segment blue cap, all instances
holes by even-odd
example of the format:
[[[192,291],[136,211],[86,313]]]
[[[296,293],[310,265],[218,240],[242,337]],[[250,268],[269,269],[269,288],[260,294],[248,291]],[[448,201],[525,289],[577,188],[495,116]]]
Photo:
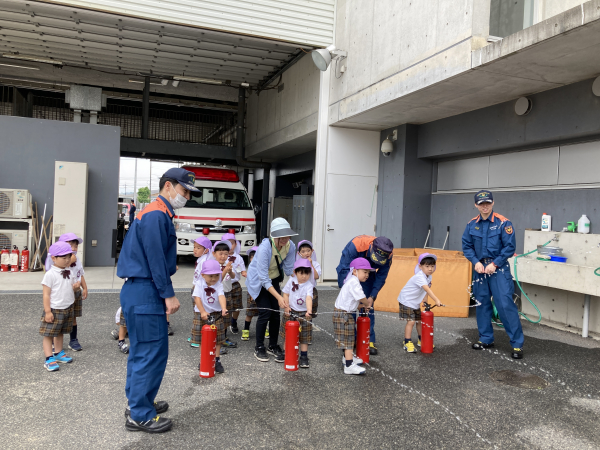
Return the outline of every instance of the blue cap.
[[[491,192],[487,190],[480,190],[480,191],[476,193],[474,197],[475,203],[476,204],[478,205],[485,202],[493,202],[493,196]]]
[[[164,173],[162,177],[172,179],[176,181],[189,191],[199,192],[199,189],[195,187],[195,174],[189,171],[182,168],[171,168]]]

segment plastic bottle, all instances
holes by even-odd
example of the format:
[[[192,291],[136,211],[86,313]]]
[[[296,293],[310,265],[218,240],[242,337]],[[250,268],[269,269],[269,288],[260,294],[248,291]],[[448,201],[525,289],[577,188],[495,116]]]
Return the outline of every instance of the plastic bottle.
[[[546,214],[544,212],[542,218],[541,231],[551,231],[551,216]]]
[[[577,232],[582,234],[586,234],[590,232],[590,221],[584,213],[579,220],[577,228]]]

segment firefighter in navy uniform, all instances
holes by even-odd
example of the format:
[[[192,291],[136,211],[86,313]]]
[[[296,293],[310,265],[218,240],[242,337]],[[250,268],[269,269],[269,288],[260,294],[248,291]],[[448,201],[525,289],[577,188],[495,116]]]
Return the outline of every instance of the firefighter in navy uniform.
[[[482,304],[476,307],[476,313],[479,336],[479,341],[472,345],[472,349],[481,350],[486,349],[494,346],[494,335],[491,321],[493,313],[492,296],[500,318],[509,337],[512,348],[511,356],[516,359],[522,359],[523,353],[524,337],[517,307],[513,301],[514,283],[510,270],[510,266],[507,260],[514,255],[515,245],[514,228],[509,220],[493,211],[494,202],[492,193],[486,189],[475,194],[475,205],[480,213],[468,223],[462,238],[462,244],[465,257],[471,261],[474,267],[473,295]]]
[[[158,416],[169,408],[167,403],[154,401],[163,379],[168,357],[168,335],[167,314],[174,314],[179,308],[180,304],[174,293],[171,277],[176,271],[177,247],[176,234],[172,220],[175,209],[182,208],[190,197],[190,191],[197,191],[194,174],[184,169],[174,168],[164,173],[160,180],[160,192],[158,198],[141,211],[132,223],[124,241],[118,263],[117,276],[126,279],[120,294],[121,305],[129,333],[130,347],[127,369],[127,378],[125,390],[128,401],[126,412],[126,430],[158,433],[171,430],[172,420]]]

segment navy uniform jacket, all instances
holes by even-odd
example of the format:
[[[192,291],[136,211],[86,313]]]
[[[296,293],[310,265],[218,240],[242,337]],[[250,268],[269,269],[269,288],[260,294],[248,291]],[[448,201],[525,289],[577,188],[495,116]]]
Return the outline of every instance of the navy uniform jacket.
[[[516,248],[514,230],[511,222],[506,218],[496,213],[492,212],[486,221],[479,215],[471,220],[467,225],[462,238],[463,253],[468,260],[474,265],[485,259],[492,259],[494,264],[498,267],[504,266],[509,258],[513,256]]]
[[[385,283],[392,263],[392,258],[391,254],[387,264],[380,266],[371,262],[368,256],[368,252],[371,245],[375,238],[374,236],[361,235],[356,237],[346,245],[342,252],[340,263],[336,269],[338,276],[338,286],[341,288],[349,271],[350,263],[357,258],[362,257],[368,260],[372,268],[378,269],[375,274],[371,273],[367,281],[361,284],[366,297],[371,297],[375,300],[379,292]]]
[[[176,273],[177,249],[177,241],[176,234],[172,220],[174,213],[172,206],[165,198],[159,195],[157,199],[142,210],[130,226],[121,250],[118,263],[117,274],[120,278],[141,278],[152,279],[158,291],[161,298],[169,298],[175,295],[170,276]]]

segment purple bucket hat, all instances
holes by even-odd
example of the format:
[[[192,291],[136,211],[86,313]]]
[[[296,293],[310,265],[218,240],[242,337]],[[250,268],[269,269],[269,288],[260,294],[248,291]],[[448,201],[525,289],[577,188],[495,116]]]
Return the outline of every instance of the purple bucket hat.
[[[204,236],[201,236],[194,241],[194,242],[203,247],[206,249],[211,249],[212,247],[212,243],[209,238],[208,238]]]
[[[360,257],[355,259],[350,263],[350,266],[349,271],[344,281],[344,284],[352,277],[354,268],[355,269],[362,269],[371,271],[375,271],[377,269],[372,268],[368,260],[364,258]]]
[[[226,233],[222,236],[222,240],[236,240],[235,234],[231,233]]]
[[[216,247],[220,244],[224,244],[227,245],[228,249],[231,250],[232,246],[231,242],[228,240],[222,240],[215,242],[215,243],[212,248],[212,252],[214,252]]]
[[[75,233],[66,233],[62,235],[61,235],[58,241],[61,242],[76,241],[79,243],[77,244],[82,244],[83,241],[81,237],[80,239]]]
[[[221,267],[220,269],[220,264],[215,260],[208,260],[203,263],[201,271],[202,274],[212,275],[215,274],[222,274]]]
[[[246,256],[250,256],[251,253],[255,253],[258,249],[258,247],[257,246],[253,246],[253,247],[248,250],[247,250],[246,254],[248,255]]]
[[[62,241],[59,241],[51,245],[48,251],[47,257],[44,263],[46,272],[52,267],[52,256],[56,257],[61,256],[68,254],[72,254],[73,252],[70,245],[66,242]]]
[[[424,253],[419,256],[417,265],[415,267],[414,273],[417,274],[420,270],[420,266],[422,262],[422,260],[428,257],[430,257],[437,261],[437,256],[433,254],[429,253]]]
[[[301,258],[301,259],[296,260],[293,267],[294,271],[298,268],[302,267],[309,268],[312,270],[312,266],[308,259]]]

